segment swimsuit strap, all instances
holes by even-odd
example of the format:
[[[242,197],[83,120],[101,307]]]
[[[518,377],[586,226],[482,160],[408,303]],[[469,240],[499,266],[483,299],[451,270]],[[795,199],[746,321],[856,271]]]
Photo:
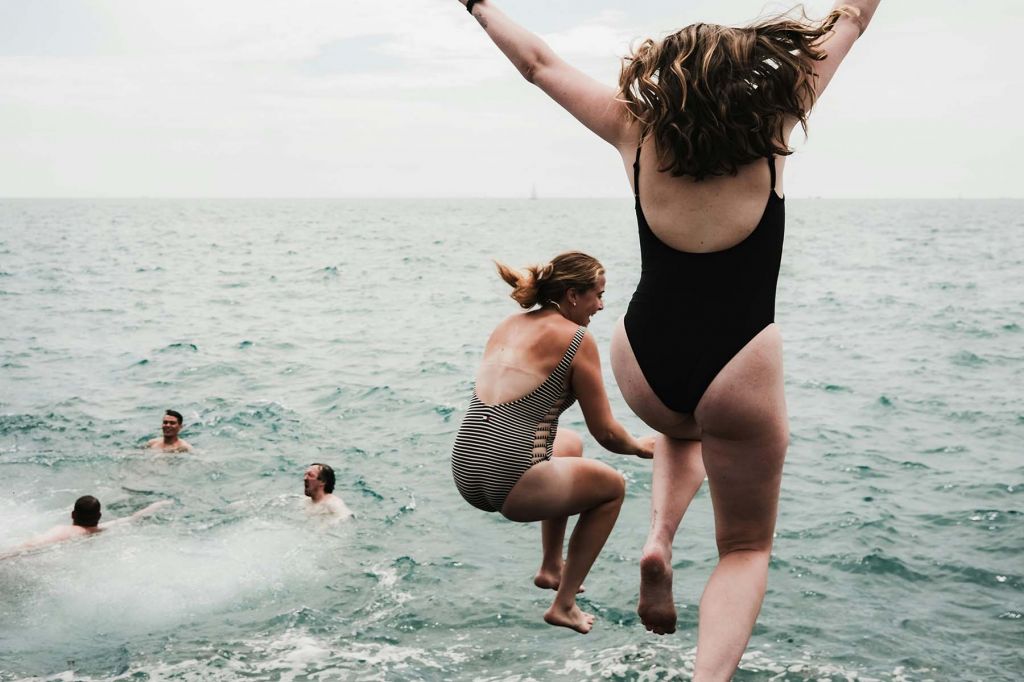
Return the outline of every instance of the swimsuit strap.
[[[769,168],[770,170],[771,186],[771,190],[774,192],[776,185],[776,173],[775,160],[773,154],[768,157]]]
[[[634,195],[638,200],[639,190],[639,164],[641,151],[642,147],[642,143],[638,147],[635,161],[633,165],[634,171]]]
[[[564,354],[562,359],[556,367],[550,378],[555,379],[561,384],[566,373],[572,364],[574,357],[580,346],[584,337],[587,328],[581,325],[575,334],[572,341]]]

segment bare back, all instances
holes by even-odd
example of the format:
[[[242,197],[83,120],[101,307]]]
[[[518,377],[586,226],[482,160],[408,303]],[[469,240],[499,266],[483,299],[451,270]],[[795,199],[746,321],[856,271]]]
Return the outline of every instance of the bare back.
[[[553,310],[544,309],[510,316],[500,323],[488,340],[476,378],[476,394],[482,403],[495,405],[512,401],[527,395],[541,385],[554,371],[572,340],[578,326]]]
[[[649,225],[657,238],[674,249],[694,253],[702,253],[725,250],[744,240],[754,229],[762,216],[771,185],[769,167],[761,160],[742,166],[736,176],[719,176],[706,178],[697,183],[689,176],[673,177],[669,172],[661,172],[652,140],[643,145],[640,157],[640,200]],[[636,151],[626,148],[621,151],[630,184],[634,181],[633,166]],[[785,164],[783,156],[776,159],[777,176],[775,193],[782,197],[782,177]]]

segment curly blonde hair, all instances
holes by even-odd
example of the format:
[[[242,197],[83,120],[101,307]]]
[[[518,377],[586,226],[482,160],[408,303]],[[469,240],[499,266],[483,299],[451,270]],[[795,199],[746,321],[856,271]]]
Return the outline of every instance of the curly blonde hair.
[[[859,19],[858,9],[842,5],[820,21],[811,21],[803,11],[766,18],[741,28],[699,23],[688,26],[660,40],[645,39],[623,62],[619,83],[619,95],[632,118],[641,124],[645,136],[653,135],[662,171],[669,171],[675,176],[688,175],[699,181],[708,176],[736,174],[738,167],[760,158],[793,153],[784,142],[783,127],[788,116],[798,120],[806,134],[806,117],[815,99],[814,62],[826,58],[826,52],[814,43],[831,31],[842,16]]]
[[[574,288],[581,292],[588,290],[597,284],[598,277],[604,273],[603,265],[595,258],[578,251],[572,251],[558,255],[547,264],[527,266],[523,271],[516,270],[500,262],[495,261],[498,274],[514,289],[510,295],[522,308],[529,309],[538,304],[542,305],[559,301],[569,289]]]

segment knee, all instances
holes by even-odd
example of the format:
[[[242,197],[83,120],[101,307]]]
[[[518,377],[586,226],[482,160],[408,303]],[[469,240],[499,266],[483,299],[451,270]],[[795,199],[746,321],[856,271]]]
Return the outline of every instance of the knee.
[[[770,555],[773,543],[772,533],[765,537],[754,533],[747,535],[735,535],[728,537],[721,537],[716,538],[718,553],[720,559],[728,555],[740,552],[756,554],[762,554],[767,559]]]
[[[610,475],[610,479],[609,486],[612,499],[616,501],[620,504],[624,499],[626,487],[625,477],[618,471],[613,469]]]
[[[593,462],[595,475],[590,479],[589,484],[602,500],[602,504],[614,503],[618,505],[624,500],[626,485],[623,475],[618,471],[604,463]]]

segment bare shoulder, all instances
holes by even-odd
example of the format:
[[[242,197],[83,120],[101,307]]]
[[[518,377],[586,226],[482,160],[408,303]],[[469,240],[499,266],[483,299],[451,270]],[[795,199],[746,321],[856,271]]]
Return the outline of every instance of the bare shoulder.
[[[181,452],[189,452],[193,451],[193,446],[188,442],[179,438],[179,442],[174,451]]]
[[[600,377],[601,369],[601,362],[599,348],[596,340],[592,332],[588,329],[583,338],[572,363],[572,374],[574,383],[578,381],[581,377],[591,374],[595,374]]]
[[[496,343],[502,343],[506,341],[508,337],[516,333],[523,322],[526,313],[513,313],[499,322],[491,333],[486,344],[489,346]]]
[[[586,360],[599,360],[599,348],[594,334],[588,329],[586,329],[577,352],[577,357]]]
[[[498,347],[509,346],[540,350],[559,345],[564,337],[571,338],[577,326],[556,313],[546,310],[533,310],[526,312],[512,314],[499,323],[488,340],[488,350]]]
[[[82,535],[86,534],[84,530],[78,526],[72,525],[60,525],[52,528],[38,538],[46,542],[56,542],[65,540]]]
[[[47,531],[30,539],[19,546],[17,549],[22,550],[29,550],[64,541],[87,534],[85,530],[77,526],[71,525],[61,525],[53,527]]]
[[[328,506],[329,511],[336,516],[340,518],[345,519],[352,517],[354,515],[341,498],[333,494],[330,494],[325,502]]]

